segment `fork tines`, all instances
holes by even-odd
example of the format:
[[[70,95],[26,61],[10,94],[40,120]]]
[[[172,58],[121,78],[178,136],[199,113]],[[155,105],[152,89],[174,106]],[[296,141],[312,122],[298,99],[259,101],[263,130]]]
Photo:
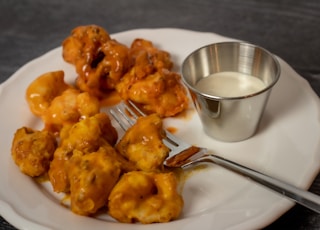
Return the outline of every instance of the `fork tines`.
[[[109,112],[112,116],[117,122],[124,131],[125,131],[129,128],[134,125],[139,116],[146,116],[146,114],[142,112],[139,108],[130,101],[126,102],[122,102],[115,106],[109,109]]]

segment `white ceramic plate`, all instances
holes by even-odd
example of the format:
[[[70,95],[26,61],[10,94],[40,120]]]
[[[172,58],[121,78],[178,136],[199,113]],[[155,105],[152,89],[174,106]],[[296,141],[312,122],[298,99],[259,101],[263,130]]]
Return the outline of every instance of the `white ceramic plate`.
[[[93,229],[97,230],[108,229],[118,230],[145,229],[155,230],[166,229],[171,230],[188,229],[255,229],[263,227],[272,222],[294,205],[292,202],[244,178],[217,166],[213,165],[204,170],[195,172],[186,182],[183,194],[185,202],[183,213],[180,219],[169,223],[148,225],[134,224],[122,224],[116,222],[106,215],[95,218],[84,217],[76,215],[66,208],[60,205],[60,198],[52,192],[50,184],[41,185],[21,173],[18,168],[13,162],[10,153],[11,143],[15,130],[22,126],[29,126],[35,128],[42,128],[41,122],[30,113],[24,97],[25,91],[29,83],[42,73],[61,69],[65,71],[67,80],[71,83],[76,76],[73,67],[65,63],[61,56],[61,46],[28,63],[19,70],[9,79],[0,86],[0,122],[1,126],[0,139],[0,185],[0,214],[15,226],[21,229],[71,229],[81,230]],[[306,81],[299,76],[283,61],[279,59],[282,70],[280,80],[274,88],[259,130],[255,136],[248,140],[236,143],[225,143],[213,140],[208,137],[203,133],[197,114],[191,109],[189,119],[167,119],[164,124],[178,128],[177,135],[191,143],[208,147],[220,155],[284,180],[302,188],[308,188],[317,174],[320,166],[320,143],[319,100]],[[132,42],[134,38],[141,37],[153,41],[155,45],[170,52],[175,63],[180,64],[189,53],[202,46],[210,43],[234,40],[210,33],[204,33],[175,29],[141,29],[111,35],[118,41],[128,45]],[[175,69],[179,71],[178,64]]]

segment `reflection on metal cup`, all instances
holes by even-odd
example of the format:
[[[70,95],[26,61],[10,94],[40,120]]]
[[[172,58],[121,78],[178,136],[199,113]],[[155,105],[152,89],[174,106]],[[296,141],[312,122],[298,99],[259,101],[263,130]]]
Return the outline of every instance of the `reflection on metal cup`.
[[[192,95],[193,102],[202,122],[205,133],[214,138],[223,141],[231,142],[244,140],[254,135],[258,127],[272,89],[280,77],[280,66],[276,58],[268,51],[260,47],[251,44],[240,42],[223,42],[221,43],[211,44],[196,50],[185,59],[182,65],[182,79]],[[263,84],[259,88],[241,92],[240,87],[246,87],[249,85],[248,80],[259,80]],[[205,81],[201,89],[199,87],[201,82]],[[239,83],[244,80],[245,82]]]

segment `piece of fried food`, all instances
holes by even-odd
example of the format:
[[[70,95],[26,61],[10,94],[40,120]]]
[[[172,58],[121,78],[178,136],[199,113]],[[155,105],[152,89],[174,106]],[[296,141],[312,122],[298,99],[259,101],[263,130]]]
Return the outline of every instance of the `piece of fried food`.
[[[59,132],[64,125],[73,124],[86,117],[92,116],[100,112],[100,103],[98,99],[86,92],[82,92],[65,83],[64,78],[64,71],[57,71],[55,72],[49,72],[42,75],[35,79],[28,87],[26,93],[26,98],[31,111],[42,119],[47,130],[54,133]]]
[[[148,113],[154,112],[163,117],[169,117],[174,116],[188,108],[189,101],[188,99],[186,90],[180,81],[180,75],[174,72],[169,71],[165,69],[161,70],[149,75],[143,79],[138,81],[132,81],[130,74],[125,75],[121,82],[117,85],[117,89],[121,96],[125,100],[130,100],[138,104],[142,109]]]
[[[84,118],[90,117],[100,112],[100,104],[99,100],[95,97],[86,92],[81,92],[76,89],[70,88],[65,90],[62,94],[56,97],[52,100],[50,105],[41,118],[45,124],[45,128],[53,132],[59,132],[64,125],[73,124],[77,122],[81,119],[86,119]]]
[[[169,53],[163,50],[156,48],[151,41],[145,39],[137,38],[132,43],[130,49],[130,54],[131,62],[133,62],[134,74],[137,79],[141,79],[153,73],[163,69],[171,70],[173,66],[173,62],[172,61]]]
[[[128,69],[130,65],[129,58],[129,48],[113,39],[111,39],[108,33],[101,27],[94,25],[90,25],[86,26],[80,26],[72,30],[71,36],[67,37],[63,42],[63,56],[64,60],[74,65],[78,76],[76,83],[78,88],[100,98],[105,97],[106,93],[114,88],[124,74]]]
[[[106,113],[99,113],[85,119],[81,120],[70,128],[68,132],[68,137],[67,135],[61,140],[63,145],[69,146],[70,148],[79,150],[86,153],[92,152],[97,150],[103,142],[99,141],[101,140],[106,141],[112,146],[117,142],[118,136],[116,129],[113,126],[109,117]]]
[[[132,42],[129,53],[130,59],[132,66],[130,69],[121,80],[119,84],[116,87],[116,89],[120,95],[126,101],[128,98],[127,90],[136,82],[142,80],[147,77],[147,76],[163,69],[171,70],[173,64],[170,58],[170,54],[166,51],[160,50],[153,46],[152,42],[144,39],[136,39]]]
[[[162,126],[162,120],[157,114],[153,114],[148,116],[138,118],[137,122],[133,126],[128,129],[122,138],[117,144],[116,147],[117,151],[127,159],[135,164],[138,169],[146,171],[158,171],[163,169],[163,162],[169,154],[169,149],[163,144],[162,140],[165,136]]]
[[[83,58],[87,55],[88,59],[96,57],[90,55],[93,51],[97,52],[100,48],[102,44],[106,43],[107,41],[111,39],[107,31],[101,27],[94,25],[89,25],[85,26],[79,26],[73,29],[70,36],[66,38],[63,42],[63,57],[65,61],[72,64],[76,64],[78,60]],[[93,61],[92,59],[87,61]]]
[[[121,164],[113,157],[115,155],[108,153],[116,151],[110,146],[105,145],[104,147],[100,147],[97,151],[85,155],[79,151],[75,151],[68,165],[68,175],[70,182],[70,187],[71,209],[74,213],[87,216],[96,213],[98,210],[106,205],[108,201],[108,197],[111,191],[118,180],[121,172]]]
[[[131,100],[136,103],[138,103],[145,112],[150,113],[154,112],[163,117],[167,117],[174,116],[186,109],[188,105],[187,91],[183,86],[180,80],[180,75],[170,71],[173,66],[169,53],[153,46],[152,42],[144,39],[135,39],[130,48],[130,57],[133,64],[132,68],[124,75],[116,86],[117,91],[123,100]]]
[[[105,145],[106,142],[113,146],[116,143],[118,136],[116,129],[112,126],[111,121],[108,116],[104,113],[99,113],[93,116],[82,120],[71,126],[66,126],[61,132],[60,138],[61,138],[59,146],[54,153],[54,157],[51,163],[48,175],[51,183],[55,192],[68,192],[70,184],[69,182],[67,169],[69,161],[73,154],[75,150],[82,152],[84,154],[88,154],[96,151],[101,147],[99,146]]]
[[[26,127],[22,127],[16,131],[13,139],[11,151],[12,157],[14,161],[19,167],[22,172],[32,177],[40,176],[48,171],[50,163],[53,157],[54,152],[57,146],[57,142],[55,136],[51,133],[45,130],[41,131],[34,130]]]
[[[110,215],[118,221],[128,223],[139,222],[146,224],[161,222],[168,222],[179,217],[183,207],[184,202],[177,190],[177,180],[175,176],[172,172],[168,173],[154,173],[139,171],[133,171],[123,175],[120,180],[115,186],[111,192],[108,205]]]
[[[72,87],[64,82],[64,71],[55,71],[51,72],[45,73],[35,79],[28,87],[26,91],[26,99],[30,108],[31,112],[37,116],[42,116],[50,106],[53,99],[61,94],[67,89]]]

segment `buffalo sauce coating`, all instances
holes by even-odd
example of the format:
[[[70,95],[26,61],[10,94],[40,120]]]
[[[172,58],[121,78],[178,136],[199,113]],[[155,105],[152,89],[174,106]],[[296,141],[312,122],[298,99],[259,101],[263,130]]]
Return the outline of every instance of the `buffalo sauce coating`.
[[[132,162],[134,162],[137,168],[144,171],[159,171],[163,169],[163,163],[169,153],[169,149],[163,144],[162,140],[166,134],[163,131],[161,118],[156,114],[152,114],[145,117],[139,117],[135,125],[128,129],[120,141],[117,143],[116,148],[121,155],[128,159]]]

